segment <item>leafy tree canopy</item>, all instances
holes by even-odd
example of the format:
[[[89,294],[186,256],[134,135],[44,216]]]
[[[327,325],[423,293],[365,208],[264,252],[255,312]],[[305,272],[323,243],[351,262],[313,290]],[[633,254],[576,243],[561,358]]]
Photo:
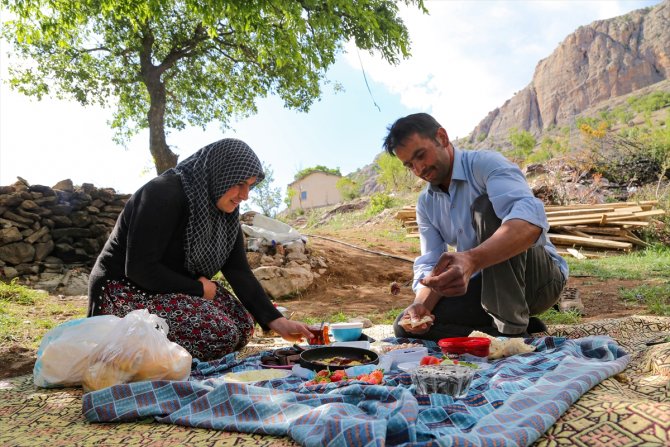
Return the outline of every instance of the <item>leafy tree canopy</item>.
[[[342,175],[339,168],[340,167],[332,169],[322,165],[316,165],[316,166],[308,168],[303,169],[296,173],[293,180],[299,180],[307,176],[312,173],[317,172],[322,172],[327,174],[331,174],[335,175],[340,176]]]
[[[84,105],[96,104],[113,106],[111,125],[121,144],[142,129],[149,128],[150,147],[158,173],[176,164],[177,156],[167,146],[166,132],[191,125],[203,127],[215,119],[225,127],[231,118],[247,116],[256,112],[255,98],[275,94],[283,99],[286,107],[306,111],[321,94],[320,82],[346,41],[352,40],[359,49],[378,52],[391,64],[409,55],[409,35],[399,15],[397,3],[415,5],[426,13],[422,0],[293,0],[228,0],[158,0],[140,1],[106,0],[0,0],[0,5],[11,13],[2,30],[2,37],[13,45],[15,55],[22,59],[9,67],[10,85],[25,94],[38,97],[51,96],[76,100]]]

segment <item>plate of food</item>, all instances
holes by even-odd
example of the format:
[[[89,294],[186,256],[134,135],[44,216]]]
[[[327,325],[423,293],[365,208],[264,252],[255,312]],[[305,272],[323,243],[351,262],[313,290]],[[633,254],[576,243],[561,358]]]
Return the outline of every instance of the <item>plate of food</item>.
[[[286,370],[272,369],[260,369],[258,370],[247,370],[225,374],[222,378],[225,382],[234,383],[253,383],[263,381],[281,379],[289,376],[291,372]]]

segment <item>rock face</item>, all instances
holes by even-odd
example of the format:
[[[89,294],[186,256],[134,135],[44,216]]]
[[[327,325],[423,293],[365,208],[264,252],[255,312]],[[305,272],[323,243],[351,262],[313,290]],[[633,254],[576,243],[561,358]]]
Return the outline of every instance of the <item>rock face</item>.
[[[506,145],[510,129],[526,130],[537,136],[544,130],[551,127],[571,124],[575,115],[601,101],[628,93],[669,78],[670,68],[670,2],[666,1],[654,7],[635,11],[626,15],[607,20],[597,21],[582,27],[567,37],[551,55],[538,63],[531,83],[500,107],[490,112],[466,140],[475,147],[498,147]]]

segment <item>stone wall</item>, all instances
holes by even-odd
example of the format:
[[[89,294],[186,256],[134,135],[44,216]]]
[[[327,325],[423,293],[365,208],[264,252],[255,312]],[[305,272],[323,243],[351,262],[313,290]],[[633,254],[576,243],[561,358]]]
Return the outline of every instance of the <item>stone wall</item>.
[[[0,186],[0,279],[7,281],[19,277],[22,283],[44,286],[49,291],[63,284],[63,278],[73,269],[88,271],[93,264],[109,235],[130,194],[119,194],[110,188],[99,188],[87,183],[74,187],[71,180],[64,180],[51,187],[40,185],[31,185],[22,178],[10,186]]]

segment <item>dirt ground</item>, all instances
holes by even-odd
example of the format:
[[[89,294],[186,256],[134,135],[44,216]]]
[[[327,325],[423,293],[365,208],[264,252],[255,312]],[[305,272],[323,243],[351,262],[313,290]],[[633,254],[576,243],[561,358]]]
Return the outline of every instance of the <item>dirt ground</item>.
[[[385,239],[377,241],[369,240],[369,236],[375,232],[359,229],[359,234],[350,234],[345,242],[341,235],[309,237],[308,247],[312,254],[323,257],[328,265],[327,269],[308,290],[295,297],[277,302],[294,313],[293,319],[321,316],[341,312],[350,316],[381,317],[389,311],[406,307],[414,298],[409,284],[412,276],[412,259],[417,255],[411,244]],[[630,306],[619,299],[619,289],[638,286],[640,282],[613,280],[602,281],[592,277],[571,277],[567,286],[577,289],[585,306],[584,321],[608,318],[616,318],[645,312],[644,306]],[[9,345],[0,349],[0,378],[11,377],[32,372],[36,352]],[[50,297],[50,302],[67,301],[86,307],[86,297]],[[398,295],[391,294],[391,282],[396,282],[402,286]],[[368,251],[388,253],[407,260],[375,254]],[[321,237],[336,238],[329,240]],[[346,244],[354,244],[356,248]]]

